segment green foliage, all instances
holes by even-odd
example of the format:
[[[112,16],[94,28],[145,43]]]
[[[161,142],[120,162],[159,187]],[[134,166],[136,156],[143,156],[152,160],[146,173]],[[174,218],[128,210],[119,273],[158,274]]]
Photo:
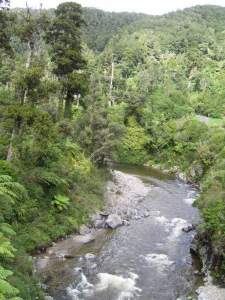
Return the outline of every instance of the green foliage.
[[[148,155],[148,154],[145,148],[149,140],[148,136],[146,134],[144,129],[139,125],[138,124],[134,117],[130,118],[129,117],[128,123],[127,132],[125,136],[121,141],[120,145],[118,147],[118,160],[125,163],[136,164],[142,164],[147,161]]]
[[[105,12],[97,9],[89,8],[83,8],[83,12],[84,18],[86,25],[83,29],[84,35],[84,39],[88,46],[93,50],[102,51],[113,36],[124,27],[134,22],[145,18],[147,16],[143,14],[129,13],[121,13]]]
[[[81,35],[81,31],[80,29],[83,23],[81,7],[79,4],[71,2],[67,2],[59,5],[55,12],[55,18],[53,19],[46,36],[46,40],[51,46],[51,59],[54,64],[53,72],[63,81],[63,87],[66,98],[64,114],[66,118],[72,118],[72,104],[75,95],[79,96],[85,92],[87,88],[86,79],[86,75],[81,71],[85,66],[85,61],[82,56]]]
[[[52,202],[52,206],[53,205],[60,211],[68,209],[68,208],[70,204],[70,199],[64,195],[61,195],[59,194],[55,196]]]
[[[1,206],[0,219],[0,260],[1,264],[3,264],[10,260],[14,259],[16,250],[13,246],[11,241],[12,237],[16,235],[15,231],[12,228],[9,224],[3,223],[4,219],[7,219],[7,215],[5,209],[8,203],[8,208],[14,205],[16,200],[20,200],[26,199],[27,193],[25,189],[22,185],[18,183],[13,181],[11,177],[7,175],[0,175],[0,202]],[[19,290],[11,285],[8,281],[8,277],[12,276],[14,273],[6,269],[0,265],[0,299],[14,299],[23,300],[20,298],[15,296],[19,295]]]
[[[55,11],[19,10],[12,12],[0,11],[0,202],[1,206],[0,217],[0,299],[19,299],[18,295],[25,299],[42,299],[42,295],[32,274],[32,261],[27,253],[47,245],[53,240],[78,229],[79,225],[87,222],[90,211],[101,208],[106,174],[95,166],[101,166],[110,159],[133,164],[143,164],[149,161],[159,162],[169,167],[176,166],[186,173],[189,181],[202,183],[202,192],[197,204],[203,215],[203,230],[208,232],[211,245],[223,258],[225,241],[224,230],[224,185],[225,129],[224,125],[225,107],[224,43],[225,9],[212,6],[195,7],[163,16],[149,16],[141,14],[109,13],[93,9],[82,9],[76,2],[61,3]],[[224,270],[224,260],[218,268]]]

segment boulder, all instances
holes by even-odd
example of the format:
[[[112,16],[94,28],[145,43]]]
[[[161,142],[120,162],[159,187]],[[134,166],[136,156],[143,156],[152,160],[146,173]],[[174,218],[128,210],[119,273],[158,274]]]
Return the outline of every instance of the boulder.
[[[91,220],[94,224],[95,221],[104,219],[104,217],[98,213],[94,214],[91,216]]]
[[[96,220],[94,224],[94,227],[97,229],[105,228],[105,223],[106,223],[104,219],[100,220]]]
[[[188,233],[195,230],[196,229],[195,225],[189,225],[183,228],[182,229],[183,232]]]
[[[102,212],[103,211],[99,212],[99,215],[104,218],[107,218],[108,217],[110,213],[104,211]]]
[[[116,214],[111,214],[111,216],[110,214],[106,220],[106,225],[110,228],[114,229],[118,228],[118,227],[123,225],[123,222],[120,216]]]

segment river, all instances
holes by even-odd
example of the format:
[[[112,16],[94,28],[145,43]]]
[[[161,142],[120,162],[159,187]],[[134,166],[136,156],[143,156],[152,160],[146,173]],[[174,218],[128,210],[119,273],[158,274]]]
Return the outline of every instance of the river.
[[[111,199],[123,201],[136,213],[129,222],[129,226],[123,226],[113,231],[104,229],[97,230],[94,235],[95,239],[89,243],[85,236],[72,236],[65,240],[57,243],[45,253],[36,258],[36,270],[41,276],[48,293],[56,300],[120,300],[139,299],[143,300],[210,299],[206,297],[202,278],[199,274],[200,263],[190,255],[190,247],[195,231],[185,233],[182,229],[191,224],[199,222],[198,210],[192,206],[194,200],[197,196],[197,191],[189,185],[151,168],[137,167],[127,167],[118,167],[114,173],[114,182],[109,182],[107,187],[106,202]],[[202,285],[203,289],[197,297],[196,290]],[[149,215],[141,215],[137,212],[149,211]],[[212,300],[225,298],[212,298]],[[121,210],[125,205],[121,204]]]

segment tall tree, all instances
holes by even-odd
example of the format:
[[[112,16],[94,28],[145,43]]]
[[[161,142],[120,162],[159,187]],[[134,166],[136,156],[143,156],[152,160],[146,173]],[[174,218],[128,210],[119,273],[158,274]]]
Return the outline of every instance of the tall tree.
[[[0,4],[0,52],[2,52],[2,51],[7,54],[12,54],[12,51],[10,43],[9,27],[10,27],[9,22],[10,24],[10,19],[7,12],[5,10],[1,10],[1,1]],[[0,62],[1,64],[1,60],[0,58]],[[2,57],[1,53],[0,54]]]
[[[83,71],[86,64],[82,56],[81,33],[81,27],[84,23],[82,16],[81,7],[78,3],[71,2],[60,4],[56,10],[54,19],[47,34],[47,41],[52,47],[52,61],[55,65],[54,72],[62,82],[65,98],[64,116],[67,118],[71,118],[72,114],[72,104],[75,97],[84,93],[86,89],[86,77],[84,71]]]

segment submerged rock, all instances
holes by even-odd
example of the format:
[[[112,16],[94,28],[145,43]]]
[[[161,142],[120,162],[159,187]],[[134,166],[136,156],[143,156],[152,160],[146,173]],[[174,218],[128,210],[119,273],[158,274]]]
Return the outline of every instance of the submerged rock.
[[[118,228],[118,227],[123,225],[123,221],[122,221],[121,217],[115,214],[110,214],[112,215],[109,215],[106,221],[106,225],[110,228],[114,229]]]
[[[196,226],[194,225],[189,225],[185,227],[182,229],[183,232],[188,233],[195,230],[196,228]]]

